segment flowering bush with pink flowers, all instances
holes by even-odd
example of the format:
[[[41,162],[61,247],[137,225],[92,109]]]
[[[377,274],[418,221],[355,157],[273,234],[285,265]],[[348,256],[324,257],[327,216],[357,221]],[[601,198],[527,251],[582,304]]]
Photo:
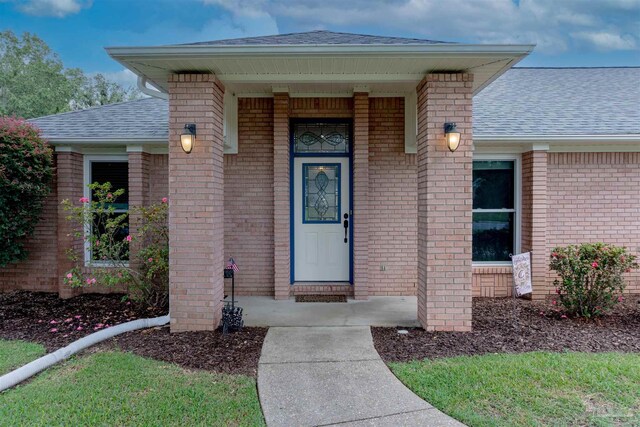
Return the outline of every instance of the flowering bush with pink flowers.
[[[622,293],[626,285],[623,274],[637,268],[636,256],[629,253],[625,248],[603,243],[586,243],[586,244],[557,247],[552,250],[550,262],[550,269],[556,272],[559,278],[554,281],[559,300],[567,312],[572,315],[590,318],[601,316],[609,310],[618,302],[622,300]]]
[[[50,185],[52,177],[52,150],[40,136],[40,132],[25,120],[9,117],[0,117],[0,267],[23,260],[27,257],[28,253],[24,245],[27,238],[33,234],[36,225],[40,218],[46,197],[50,192]]]
[[[160,203],[145,207],[131,207],[127,213],[117,213],[118,200],[125,192],[121,189],[112,189],[110,183],[88,185],[93,198],[81,197],[76,204],[69,200],[63,200],[63,207],[68,214],[67,219],[73,224],[75,237],[84,242],[83,248],[76,244],[67,250],[68,257],[74,263],[74,267],[64,275],[63,281],[71,287],[82,287],[98,285],[109,287],[120,286],[127,290],[129,297],[148,306],[163,308],[168,307],[168,230],[167,221],[168,205],[165,197]],[[137,231],[135,235],[129,234],[129,218],[136,218]],[[85,266],[85,251],[91,255]]]

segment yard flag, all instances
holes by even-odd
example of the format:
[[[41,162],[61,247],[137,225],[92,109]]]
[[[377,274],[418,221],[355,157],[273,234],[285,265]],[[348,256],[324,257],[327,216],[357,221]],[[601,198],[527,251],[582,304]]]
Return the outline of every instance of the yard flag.
[[[232,256],[228,261],[227,264],[226,268],[228,269],[232,269],[235,272],[239,272],[239,269]]]

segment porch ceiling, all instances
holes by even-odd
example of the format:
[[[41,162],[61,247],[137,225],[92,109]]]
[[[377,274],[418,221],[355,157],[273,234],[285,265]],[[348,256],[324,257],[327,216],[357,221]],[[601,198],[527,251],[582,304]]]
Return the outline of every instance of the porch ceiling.
[[[307,94],[350,95],[356,85],[366,85],[371,93],[379,95],[405,93],[413,90],[426,73],[437,71],[466,71],[474,73],[474,93],[478,92],[492,81],[527,55],[534,47],[530,45],[468,45],[443,43],[431,45],[351,45],[329,46],[316,45],[308,46],[225,46],[191,45],[148,47],[114,47],[106,49],[110,56],[138,75],[145,77],[160,90],[167,91],[168,75],[178,72],[207,72],[215,74],[225,85],[227,89],[239,96],[272,94],[273,86],[287,86],[292,96]]]

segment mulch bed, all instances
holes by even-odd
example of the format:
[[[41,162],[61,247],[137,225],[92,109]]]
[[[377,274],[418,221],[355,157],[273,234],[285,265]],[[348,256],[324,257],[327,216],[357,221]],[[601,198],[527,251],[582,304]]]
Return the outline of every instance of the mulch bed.
[[[147,310],[129,301],[123,301],[122,294],[87,294],[64,300],[54,293],[20,292],[0,293],[0,338],[22,340],[41,343],[50,352],[65,346],[78,339],[104,328],[140,318],[157,317],[167,313],[159,310]],[[262,343],[267,332],[267,328],[245,328],[240,332],[224,335],[219,331],[190,332],[170,334],[168,326],[127,333],[100,344],[99,348],[120,348],[143,356],[174,363],[187,368],[202,369],[234,374],[256,375]]]
[[[499,299],[473,299],[473,331],[469,333],[443,332],[427,332],[419,328],[408,328],[408,334],[398,334],[397,330],[406,328],[372,328],[374,344],[383,359],[387,362],[400,362],[419,359],[508,352],[513,353],[536,351],[567,351],[594,352],[616,351],[621,352],[640,352],[640,296],[631,296],[616,307],[612,313],[597,321],[588,321],[563,317],[562,312],[550,302],[515,300],[515,317],[514,316],[514,302],[511,298]]]

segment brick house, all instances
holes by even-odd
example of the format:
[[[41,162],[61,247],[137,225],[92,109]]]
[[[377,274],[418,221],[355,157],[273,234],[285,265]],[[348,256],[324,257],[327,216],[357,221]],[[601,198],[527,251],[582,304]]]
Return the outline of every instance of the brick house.
[[[87,183],[103,180],[127,189],[128,205],[145,205],[168,196],[170,205],[170,302],[173,331],[211,329],[218,325],[224,290],[222,271],[226,259],[232,255],[243,270],[237,282],[240,295],[267,295],[282,300],[298,294],[345,294],[358,300],[381,295],[418,295],[418,319],[427,330],[471,330],[471,297],[503,297],[511,294],[510,254],[531,251],[535,299],[553,292],[547,254],[554,245],[603,240],[640,251],[640,68],[569,69],[510,69],[534,48],[527,45],[472,45],[318,31],[175,46],[108,48],[108,54],[155,87],[149,98],[32,120],[55,148],[56,176],[43,218],[30,242],[30,259],[0,270],[0,291],[23,289],[59,292],[64,298],[80,291],[66,287],[61,279],[69,267],[63,250],[82,243],[71,238],[59,201],[87,195]],[[195,124],[195,143],[190,154],[182,150],[180,140],[186,124]],[[455,123],[461,143],[454,152],[448,148],[444,132],[446,123]],[[630,275],[629,292],[640,292],[640,275]]]

